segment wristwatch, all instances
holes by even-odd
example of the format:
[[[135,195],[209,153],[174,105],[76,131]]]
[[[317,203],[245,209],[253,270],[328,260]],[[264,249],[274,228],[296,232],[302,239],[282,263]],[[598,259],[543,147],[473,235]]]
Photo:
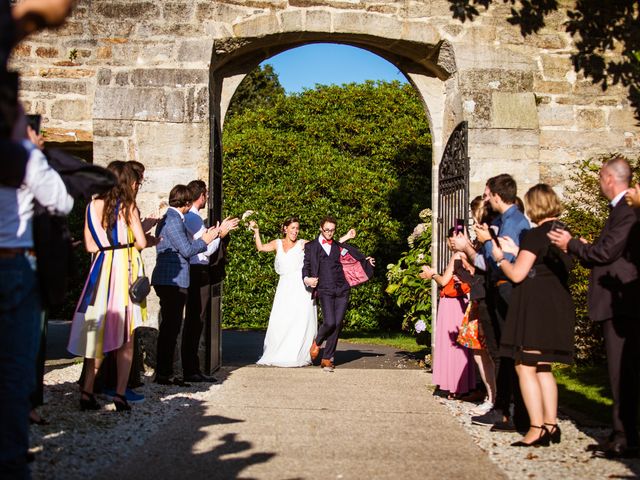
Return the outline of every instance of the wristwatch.
[[[499,268],[501,264],[501,263],[506,260],[505,259],[504,257],[496,261],[496,264]]]

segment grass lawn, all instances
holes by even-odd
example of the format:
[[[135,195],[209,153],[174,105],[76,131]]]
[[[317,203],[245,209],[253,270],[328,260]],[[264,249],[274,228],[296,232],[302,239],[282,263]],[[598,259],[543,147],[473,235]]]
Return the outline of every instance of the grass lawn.
[[[340,341],[352,343],[356,343],[378,345],[386,345],[404,351],[414,353],[421,353],[424,351],[423,355],[428,353],[429,347],[422,345],[417,345],[415,336],[400,332],[346,332],[342,331],[340,335]]]
[[[612,402],[606,365],[584,366],[555,365],[553,370],[558,386],[560,408],[580,422],[590,422],[597,424],[609,425],[611,421],[611,408]]]

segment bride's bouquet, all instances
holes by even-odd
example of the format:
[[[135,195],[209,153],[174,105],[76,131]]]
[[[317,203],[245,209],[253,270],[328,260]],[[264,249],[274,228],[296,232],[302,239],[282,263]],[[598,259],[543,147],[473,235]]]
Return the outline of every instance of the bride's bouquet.
[[[257,227],[257,223],[255,219],[256,217],[257,219],[257,212],[252,210],[247,210],[242,214],[241,219],[244,225],[247,229],[247,230],[252,231]]]

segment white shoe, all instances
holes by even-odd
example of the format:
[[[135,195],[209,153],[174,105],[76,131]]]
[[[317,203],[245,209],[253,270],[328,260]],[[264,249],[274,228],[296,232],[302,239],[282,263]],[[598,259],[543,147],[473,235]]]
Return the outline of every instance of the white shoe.
[[[489,412],[494,407],[493,403],[488,400],[486,400],[481,404],[479,405],[471,411],[472,415],[483,415]]]

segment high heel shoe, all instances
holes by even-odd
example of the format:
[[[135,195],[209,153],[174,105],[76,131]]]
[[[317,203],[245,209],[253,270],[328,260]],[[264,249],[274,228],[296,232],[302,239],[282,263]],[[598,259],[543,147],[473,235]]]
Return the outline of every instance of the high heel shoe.
[[[558,425],[549,423],[544,423],[545,427],[548,430],[551,443],[555,443],[556,444],[560,443],[561,439],[561,431]]]
[[[120,412],[125,411],[131,411],[131,407],[127,401],[126,397],[117,393],[114,396],[114,400],[113,402],[116,409],[116,411]]]
[[[82,411],[91,410],[99,410],[101,407],[99,403],[98,403],[94,394],[81,389],[80,408]],[[87,396],[87,399],[83,398],[83,396]]]
[[[535,440],[529,443],[522,441],[518,441],[511,444],[511,446],[518,447],[534,447],[543,446],[548,447],[550,443],[550,435],[548,430],[544,426],[539,426],[531,425],[530,428],[535,428],[541,430],[539,437]]]

